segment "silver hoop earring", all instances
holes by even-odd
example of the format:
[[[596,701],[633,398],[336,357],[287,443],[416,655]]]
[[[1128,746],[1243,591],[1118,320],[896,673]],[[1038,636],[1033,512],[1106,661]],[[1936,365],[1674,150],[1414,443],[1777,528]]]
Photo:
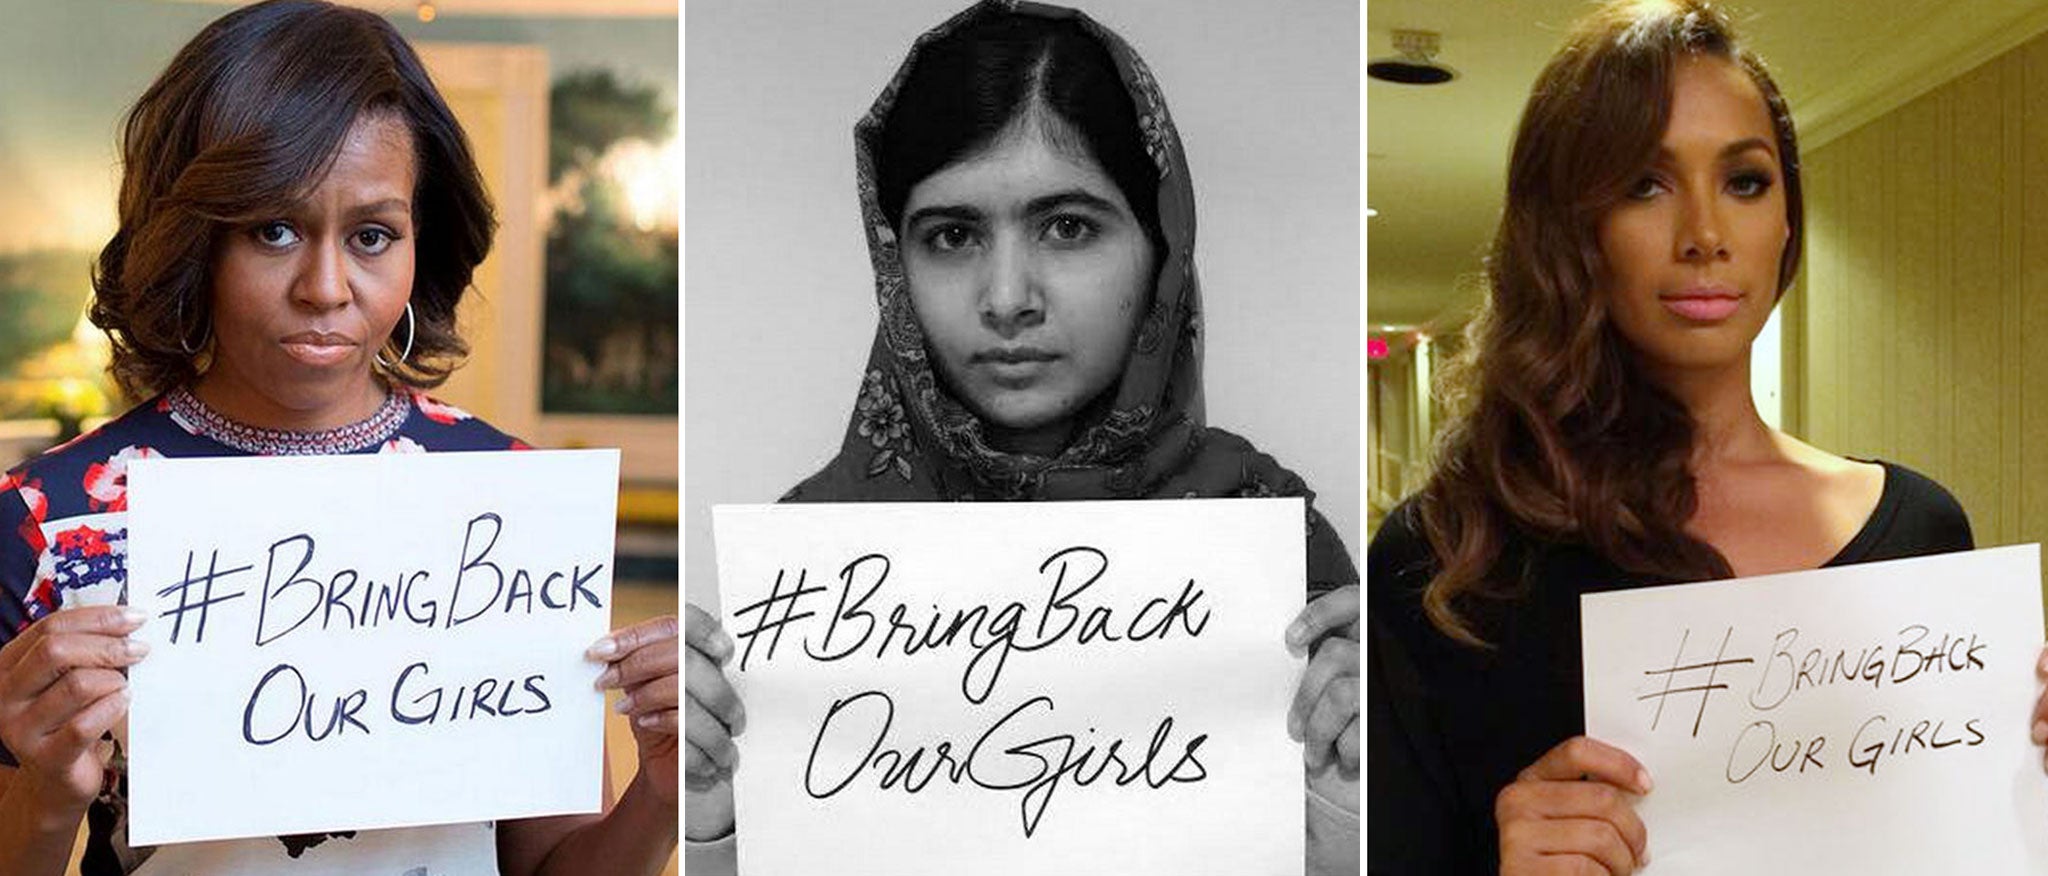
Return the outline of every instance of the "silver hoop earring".
[[[376,362],[388,370],[395,370],[398,363],[403,363],[409,356],[414,343],[416,326],[414,312],[409,300],[405,307],[405,314],[407,330],[406,339],[403,349],[396,363],[386,361],[379,353],[374,356]]]
[[[176,317],[176,324],[181,351],[190,356],[195,356],[205,349],[206,344],[210,340],[211,330],[210,323],[206,325],[201,341],[195,346],[189,345],[187,339],[189,334],[184,327],[185,297],[179,296]]]

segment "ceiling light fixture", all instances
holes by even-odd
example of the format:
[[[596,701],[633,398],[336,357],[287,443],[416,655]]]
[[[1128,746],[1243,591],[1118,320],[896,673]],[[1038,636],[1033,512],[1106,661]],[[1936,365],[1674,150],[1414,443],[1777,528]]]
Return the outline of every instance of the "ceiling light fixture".
[[[1440,34],[1432,31],[1412,30],[1394,30],[1393,35],[1394,47],[1401,57],[1376,60],[1369,63],[1367,69],[1368,75],[1376,79],[1397,84],[1412,85],[1434,85],[1447,83],[1457,76],[1456,71],[1433,59],[1440,48]]]
[[[422,0],[417,5],[416,10],[416,14],[419,20],[423,23],[430,23],[434,21],[437,16],[437,11],[434,4],[431,0]]]

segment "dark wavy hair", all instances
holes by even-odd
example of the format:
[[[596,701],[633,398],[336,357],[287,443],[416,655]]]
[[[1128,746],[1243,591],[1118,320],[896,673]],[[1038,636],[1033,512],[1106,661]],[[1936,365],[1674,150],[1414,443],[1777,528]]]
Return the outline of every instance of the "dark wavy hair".
[[[187,43],[128,113],[121,139],[124,171],[119,200],[119,228],[97,259],[90,319],[112,339],[112,372],[126,394],[139,399],[193,381],[200,373],[209,331],[213,254],[223,234],[303,196],[327,173],[352,125],[366,114],[388,113],[409,128],[417,165],[413,207],[417,233],[415,279],[411,295],[415,324],[411,355],[386,373],[398,383],[423,389],[441,384],[468,352],[456,329],[456,308],[489,248],[497,224],[466,138],[414,51],[388,22],[376,14],[316,0],[269,0],[224,15]],[[386,339],[386,361],[397,361],[399,342]]]
[[[1158,172],[1144,148],[1137,109],[1108,49],[1077,20],[1003,11],[984,7],[957,28],[920,47],[881,129],[875,153],[878,203],[892,226],[899,229],[910,189],[930,175],[993,144],[1023,113],[1043,108],[1057,123],[1043,129],[1058,147],[1092,158],[1119,189],[1158,252],[1163,250],[1158,217]]]
[[[1600,290],[1606,271],[1597,236],[1598,222],[1652,163],[1671,112],[1673,67],[1691,56],[1724,59],[1745,72],[1763,95],[1780,156],[1790,234],[1779,269],[1779,295],[1794,281],[1803,238],[1803,203],[1795,133],[1784,99],[1757,57],[1739,45],[1726,14],[1703,0],[1626,0],[1605,5],[1580,22],[1538,78],[1523,114],[1511,153],[1505,209],[1487,263],[1488,298],[1441,387],[1453,411],[1419,502],[1422,528],[1440,564],[1422,599],[1436,627],[1467,644],[1486,644],[1470,613],[1473,597],[1508,600],[1528,587],[1521,559],[1504,555],[1513,532],[1538,541],[1583,543],[1623,569],[1680,581],[1727,577],[1731,568],[1720,552],[1682,529],[1697,507],[1696,483],[1688,467],[1696,425],[1680,402],[1650,380],[1610,320]]]

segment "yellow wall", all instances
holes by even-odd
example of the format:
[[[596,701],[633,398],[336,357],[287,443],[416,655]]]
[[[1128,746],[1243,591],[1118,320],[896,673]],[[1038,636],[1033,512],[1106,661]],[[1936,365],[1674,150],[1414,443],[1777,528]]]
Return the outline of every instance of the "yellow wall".
[[[508,352],[496,327],[499,302],[510,297],[538,297],[541,290],[532,283],[509,285],[504,280],[502,249],[496,247],[473,274],[474,291],[461,303],[457,320],[461,335],[470,345],[470,357],[436,394],[493,423],[508,422],[514,406],[494,390],[501,385],[508,355],[524,365],[528,357]],[[504,146],[511,136],[534,136],[532,131],[508,131],[503,95],[492,91],[449,88],[443,97],[464,128],[493,204],[507,204]]]
[[[2048,539],[2048,37],[2039,37],[1833,141],[1812,149],[1805,158],[1809,241],[1803,288],[1793,310],[1795,350],[1787,359],[1787,382],[1796,396],[1795,430],[1822,448],[1855,456],[1884,458],[1918,469],[1946,485],[1968,510],[1979,546]]]

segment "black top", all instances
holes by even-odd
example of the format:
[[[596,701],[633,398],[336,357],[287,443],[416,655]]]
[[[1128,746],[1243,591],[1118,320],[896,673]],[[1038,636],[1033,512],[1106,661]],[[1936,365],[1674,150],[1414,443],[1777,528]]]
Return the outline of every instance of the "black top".
[[[1368,870],[1375,874],[1492,874],[1498,871],[1494,797],[1523,769],[1561,741],[1584,732],[1579,595],[1676,583],[1624,572],[1581,544],[1511,542],[1504,556],[1527,558],[1532,582],[1527,595],[1508,603],[1467,608],[1492,651],[1465,646],[1440,633],[1424,615],[1420,597],[1435,564],[1412,499],[1395,508],[1372,540],[1367,557],[1368,623]],[[1833,566],[1973,549],[1968,519],[1952,495],[1937,483],[1906,468],[1884,462],[1885,480],[1879,503],[1857,535],[1826,565]]]

